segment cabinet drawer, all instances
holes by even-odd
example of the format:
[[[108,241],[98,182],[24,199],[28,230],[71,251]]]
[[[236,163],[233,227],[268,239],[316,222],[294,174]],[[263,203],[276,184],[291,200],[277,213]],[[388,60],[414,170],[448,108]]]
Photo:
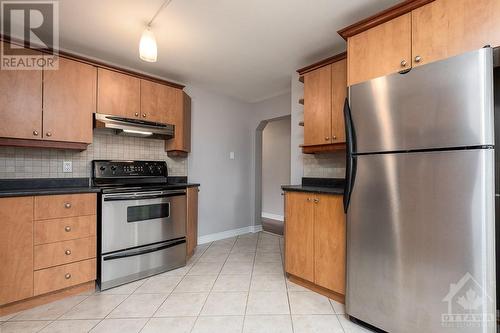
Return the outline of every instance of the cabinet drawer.
[[[96,194],[92,193],[88,194],[76,194],[62,195],[40,196],[35,197],[35,220],[58,218],[87,215],[96,215]]]
[[[96,276],[96,258],[83,261],[50,268],[37,271],[34,272],[34,296],[39,295],[76,285],[95,280]]]
[[[34,244],[37,245],[56,242],[89,237],[96,235],[96,215],[88,215],[86,216],[74,217],[59,219],[36,221],[35,224],[35,233]]]
[[[96,236],[91,237],[48,244],[34,246],[34,269],[37,270],[50,267],[96,257]]]

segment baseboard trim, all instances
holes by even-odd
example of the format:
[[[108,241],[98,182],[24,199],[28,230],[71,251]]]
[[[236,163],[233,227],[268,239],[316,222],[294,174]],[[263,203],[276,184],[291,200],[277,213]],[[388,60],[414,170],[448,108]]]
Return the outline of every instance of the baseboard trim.
[[[279,215],[275,214],[262,212],[261,217],[264,218],[275,220],[283,222],[284,221],[284,217],[283,215]]]
[[[241,228],[229,230],[221,232],[206,235],[198,237],[198,244],[202,244],[209,243],[215,241],[233,237],[249,233],[254,233],[262,231],[262,225],[256,225],[252,226],[249,226]]]

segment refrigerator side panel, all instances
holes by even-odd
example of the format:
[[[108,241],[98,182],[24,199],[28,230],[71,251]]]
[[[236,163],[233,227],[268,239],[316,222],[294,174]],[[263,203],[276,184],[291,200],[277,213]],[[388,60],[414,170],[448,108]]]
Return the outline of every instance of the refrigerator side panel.
[[[475,146],[494,144],[493,129],[493,59],[491,47],[479,50],[415,68],[404,74],[397,73],[355,85],[350,88],[350,102],[353,124],[356,135],[357,153],[361,153]]]
[[[357,156],[356,176],[347,217],[348,235],[348,252],[346,308],[349,315],[389,332],[415,333],[419,332],[490,333],[495,332],[495,323],[484,319],[480,327],[459,327],[459,323],[449,321],[449,314],[467,314],[474,311],[491,315],[495,313],[494,176],[494,149],[477,149],[473,150],[415,153],[370,155]]]

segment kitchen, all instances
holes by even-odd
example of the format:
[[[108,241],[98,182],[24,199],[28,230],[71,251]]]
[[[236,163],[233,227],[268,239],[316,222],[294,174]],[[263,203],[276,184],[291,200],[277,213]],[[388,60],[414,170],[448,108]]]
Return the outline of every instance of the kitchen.
[[[296,12],[279,12],[282,4],[207,4],[161,0],[149,5],[134,1],[88,2],[94,12],[81,2],[57,1],[60,39],[54,38],[43,48],[49,30],[35,31],[38,43],[23,42],[20,16],[2,25],[2,54],[0,120],[0,264],[0,328],[2,332],[159,332],[167,330],[173,332],[494,332],[496,325],[495,211],[498,190],[494,122],[499,100],[499,0],[432,0],[336,2],[315,6],[293,3]],[[262,120],[291,116],[291,180],[283,185],[283,236],[261,231],[259,148],[255,130]],[[273,60],[245,40],[259,30],[262,45],[290,55],[291,62]],[[32,59],[43,59],[38,68],[8,68],[4,59]],[[26,2],[2,2],[4,12],[26,10]],[[223,30],[231,48],[216,51]],[[294,20],[300,12],[313,26],[298,26]],[[207,31],[207,44],[187,26]],[[122,30],[126,19],[134,20],[132,34]],[[288,73],[282,81],[266,79],[276,77],[278,69]],[[277,24],[269,36],[263,22]],[[318,28],[318,40],[310,39],[312,27]],[[296,45],[292,33],[309,47]],[[170,23],[179,28],[178,32],[166,28]],[[188,46],[188,35],[198,42]],[[246,23],[232,30],[236,21]]]

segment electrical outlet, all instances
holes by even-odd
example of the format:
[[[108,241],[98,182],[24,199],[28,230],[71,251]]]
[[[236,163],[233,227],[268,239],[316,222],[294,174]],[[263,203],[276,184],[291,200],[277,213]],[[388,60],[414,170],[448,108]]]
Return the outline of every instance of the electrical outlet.
[[[229,156],[230,154],[229,158],[232,160],[236,159],[235,158],[235,153],[234,152],[230,152]]]
[[[72,161],[63,161],[63,172],[66,173],[71,173],[72,171]]]

